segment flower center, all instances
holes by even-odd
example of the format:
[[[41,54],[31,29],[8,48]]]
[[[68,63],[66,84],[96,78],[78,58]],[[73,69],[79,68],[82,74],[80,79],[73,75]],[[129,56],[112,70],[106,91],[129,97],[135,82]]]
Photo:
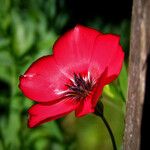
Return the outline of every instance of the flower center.
[[[81,74],[75,74],[74,72],[74,77],[72,81],[71,80],[70,84],[65,85],[67,86],[69,90],[64,94],[68,97],[72,97],[78,100],[83,99],[88,95],[89,95],[93,88],[94,84],[91,78],[89,72],[87,77],[82,77]]]

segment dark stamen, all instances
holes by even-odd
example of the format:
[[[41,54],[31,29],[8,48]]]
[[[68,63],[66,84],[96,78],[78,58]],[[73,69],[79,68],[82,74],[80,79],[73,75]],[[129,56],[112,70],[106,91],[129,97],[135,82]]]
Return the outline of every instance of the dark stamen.
[[[74,73],[74,82],[71,81],[71,83],[66,85],[70,91],[66,93],[66,96],[69,97],[74,97],[76,99],[83,99],[90,93],[93,88],[93,84],[91,79],[89,80],[90,79],[85,80],[81,75],[82,74],[78,74],[78,75]]]

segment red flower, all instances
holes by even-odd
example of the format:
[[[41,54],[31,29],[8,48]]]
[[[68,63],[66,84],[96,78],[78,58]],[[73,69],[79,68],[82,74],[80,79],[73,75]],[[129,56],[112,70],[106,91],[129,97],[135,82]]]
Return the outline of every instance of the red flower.
[[[39,59],[33,63],[25,73],[24,75],[20,77],[20,82],[19,86],[25,96],[39,103],[34,105],[28,110],[29,116],[29,127],[34,127],[45,122],[57,119],[75,110],[75,115],[78,117],[94,112],[94,109],[102,92],[104,85],[108,84],[117,77],[120,72],[122,66],[124,55],[122,48],[119,43],[120,37],[112,34],[104,34],[97,31],[93,29],[79,25],[77,25],[74,29],[70,30],[57,40],[53,48],[53,55],[46,56]]]

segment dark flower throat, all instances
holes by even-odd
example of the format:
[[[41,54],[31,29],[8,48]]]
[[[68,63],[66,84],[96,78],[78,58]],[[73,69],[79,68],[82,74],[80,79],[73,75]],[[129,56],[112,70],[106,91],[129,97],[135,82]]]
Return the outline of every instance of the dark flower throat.
[[[93,84],[92,79],[88,79],[88,78],[86,79],[81,76],[81,74],[75,74],[74,72],[74,76],[73,80],[75,81],[71,81],[71,83],[66,85],[69,89],[69,90],[66,94],[67,97],[73,97],[78,100],[83,99],[88,95],[89,95],[93,88]]]

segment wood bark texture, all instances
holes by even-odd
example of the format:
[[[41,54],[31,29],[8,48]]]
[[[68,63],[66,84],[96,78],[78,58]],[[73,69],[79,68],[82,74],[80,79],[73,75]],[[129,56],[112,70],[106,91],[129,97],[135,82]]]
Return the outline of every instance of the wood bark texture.
[[[135,0],[133,1],[132,14],[131,32],[130,49],[129,64],[129,68],[128,89],[128,94],[126,110],[125,128],[124,139],[124,144],[123,146],[124,150],[140,150],[141,136],[141,124],[143,108],[145,93],[146,80],[147,60],[150,50],[150,0]]]

